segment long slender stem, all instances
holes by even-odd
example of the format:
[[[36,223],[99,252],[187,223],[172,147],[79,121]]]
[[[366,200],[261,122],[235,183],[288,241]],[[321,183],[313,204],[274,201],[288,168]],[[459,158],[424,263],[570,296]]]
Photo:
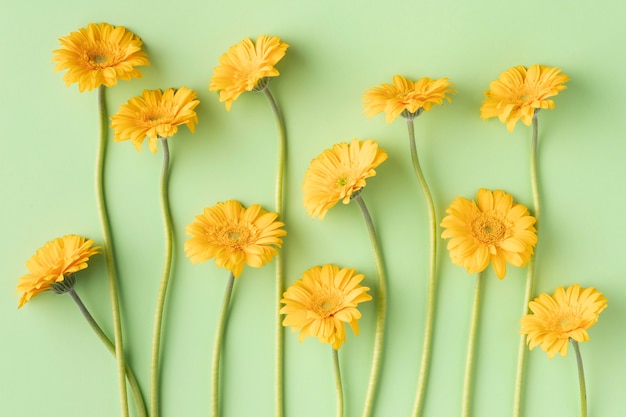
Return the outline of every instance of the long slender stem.
[[[378,301],[374,345],[370,375],[364,408],[362,416],[367,417],[371,415],[376,395],[381,367],[384,342],[387,304],[387,286],[386,277],[383,259],[376,232],[371,216],[360,194],[355,194],[353,198],[359,206],[362,212],[367,228],[374,254],[378,278]]]
[[[169,149],[167,138],[159,138],[162,145],[163,157],[160,193],[164,227],[165,241],[165,256],[162,276],[157,298],[154,320],[152,347],[151,369],[150,392],[150,403],[151,417],[159,417],[160,366],[160,352],[162,325],[166,296],[171,273],[172,256],[173,236],[173,230],[171,214],[169,204],[169,170],[170,162]]]
[[[426,388],[430,362],[433,335],[437,284],[436,265],[437,240],[436,231],[437,223],[434,202],[429,188],[420,166],[415,138],[414,127],[414,123],[412,118],[407,118],[407,124],[409,136],[410,150],[414,172],[417,178],[424,196],[428,209],[430,246],[429,255],[429,269],[428,280],[426,313],[424,334],[421,363],[418,379],[417,388],[413,412],[414,417],[421,416],[423,409]]]
[[[337,417],[343,417],[344,408],[343,389],[338,354],[338,350],[332,349],[333,364],[334,370],[335,379],[337,395]]]
[[[105,346],[115,357],[116,353],[115,346],[102,330],[88,310],[74,289],[67,291],[77,305],[79,309],[95,333]],[[135,375],[131,368],[128,364],[125,364],[125,374],[131,387],[134,397],[138,414],[139,417],[147,417],[146,407],[142,393]]]
[[[539,232],[540,211],[539,184],[537,171],[538,127],[538,114],[535,113],[532,123],[532,135],[530,157],[530,179],[534,210],[534,217],[536,218],[535,229]],[[527,351],[525,335],[520,335],[518,350],[518,362],[517,366],[514,399],[513,417],[520,417],[521,413],[521,409],[525,364]],[[532,297],[534,284],[535,264],[535,260],[537,256],[537,247],[535,247],[535,255],[532,257],[527,266],[527,273],[525,290],[523,302],[522,316],[528,314],[528,305]]]
[[[580,391],[581,409],[581,417],[587,417],[587,405],[586,386],[585,382],[584,369],[582,359],[578,342],[570,338],[571,344],[575,352],[578,370],[579,378]]]
[[[464,379],[464,384],[462,400],[462,417],[469,417],[471,409],[471,401],[473,382],[473,373],[475,353],[476,337],[477,333],[480,310],[481,289],[483,280],[482,273],[478,273],[476,277],[472,310],[470,322],[470,326],[466,358],[466,363]]]
[[[117,364],[121,414],[125,417],[129,417],[125,371],[126,367],[123,346],[123,339],[119,301],[118,280],[112,240],[104,186],[105,164],[108,135],[108,118],[105,92],[107,88],[101,85],[98,89],[99,129],[99,143],[95,176],[98,211],[101,225],[104,251],[107,269],[114,331],[115,348]]]
[[[275,316],[276,322],[275,363],[275,417],[283,417],[284,400],[283,395],[284,361],[284,328],[282,325],[281,315],[277,312],[280,310],[280,301],[284,291],[283,268],[283,262],[280,250],[276,256],[275,262],[276,268],[275,284],[276,290],[276,305],[277,313]],[[280,110],[270,90],[267,86],[263,91],[269,102],[276,120],[278,131],[277,165],[276,172],[275,197],[275,208],[280,220],[284,220],[283,211],[283,198],[284,176],[286,160],[286,133],[284,119]]]
[[[212,403],[211,407],[211,417],[219,417],[219,397],[220,369],[221,351],[223,343],[224,331],[225,331],[231,297],[235,279],[233,274],[231,271],[226,285],[220,315],[218,319],[218,325],[214,344],[212,360],[211,383],[212,387],[211,396]]]

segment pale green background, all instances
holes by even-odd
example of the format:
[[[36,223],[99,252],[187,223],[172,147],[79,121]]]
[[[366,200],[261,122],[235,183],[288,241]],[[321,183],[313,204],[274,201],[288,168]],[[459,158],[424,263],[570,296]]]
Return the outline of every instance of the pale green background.
[[[336,206],[322,222],[308,218],[302,206],[301,182],[310,160],[326,148],[354,137],[375,139],[390,155],[363,193],[380,232],[389,280],[388,336],[375,416],[408,417],[413,404],[424,321],[428,238],[425,206],[411,169],[405,124],[399,120],[387,126],[382,115],[366,120],[360,100],[364,91],[399,74],[409,77],[450,77],[458,93],[452,101],[416,119],[418,146],[425,174],[432,188],[439,218],[455,196],[473,198],[480,187],[505,189],[523,204],[531,204],[528,165],[530,129],[520,124],[511,134],[497,120],[483,122],[478,110],[489,83],[510,66],[539,63],[562,68],[571,78],[552,111],[541,112],[540,167],[543,219],[539,246],[537,291],[552,292],[557,286],[575,283],[599,288],[610,302],[582,348],[587,372],[590,416],[623,416],[626,412],[625,313],[625,129],[624,24],[626,6],[616,0],[590,2],[481,0],[477,1],[210,1],[66,0],[46,2],[1,0],[0,29],[1,220],[0,357],[0,416],[109,417],[119,414],[114,361],[86,324],[69,298],[43,293],[18,312],[14,289],[29,257],[48,240],[73,232],[101,242],[93,182],[97,132],[96,94],[66,87],[50,60],[59,38],[94,21],[126,26],[143,38],[153,66],[142,69],[144,78],[121,83],[108,91],[111,112],[144,89],[186,86],[199,92],[198,127],[194,136],[184,127],[172,142],[171,200],[176,230],[175,263],[164,331],[162,408],[164,417],[208,416],[210,355],[216,320],[227,274],[211,262],[192,266],[183,255],[184,228],[205,207],[230,198],[272,209],[276,145],[276,126],[264,97],[249,93],[239,97],[228,114],[207,85],[220,55],[242,38],[276,34],[291,45],[271,86],[284,111],[289,137],[285,245],[286,279],[290,284],[314,264],[331,263],[353,267],[366,275],[366,284],[375,287],[375,269],[366,230],[356,205]],[[157,197],[161,154],[139,153],[127,142],[110,144],[107,182],[120,275],[127,353],[147,394],[152,317],[163,258],[162,225]],[[247,269],[236,285],[225,347],[223,416],[273,416],[274,270],[272,265],[260,270]],[[511,414],[524,270],[510,268],[506,279],[500,282],[488,268],[476,359],[474,416],[499,417]],[[449,417],[459,415],[469,315],[474,278],[451,263],[442,243],[439,258],[440,282],[433,359],[424,416]],[[332,416],[336,407],[329,347],[311,338],[302,343],[286,332],[286,415],[292,417]],[[541,350],[530,352],[523,416],[560,417],[580,415],[575,356],[549,360]],[[347,417],[361,415],[372,348],[375,303],[363,304],[360,337],[350,336],[342,351]],[[99,255],[79,278],[77,290],[107,332],[112,332],[104,260]]]

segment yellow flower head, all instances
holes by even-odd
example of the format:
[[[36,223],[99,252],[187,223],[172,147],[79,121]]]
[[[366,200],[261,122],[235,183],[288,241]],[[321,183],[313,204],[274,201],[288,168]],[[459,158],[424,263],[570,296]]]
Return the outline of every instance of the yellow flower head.
[[[226,102],[226,110],[230,111],[231,104],[245,91],[261,91],[266,87],[269,77],[275,77],[280,74],[274,67],[284,56],[289,45],[276,36],[272,37],[261,35],[255,43],[247,38],[232,47],[219,58],[220,65],[214,68],[214,74],[210,81],[209,91],[220,91],[220,102]]]
[[[477,197],[478,203],[462,197],[456,198],[446,211],[448,215],[441,221],[441,226],[446,229],[442,234],[442,238],[450,240],[447,245],[452,262],[456,265],[463,266],[469,274],[483,271],[491,262],[499,279],[503,279],[506,274],[506,262],[517,267],[522,267],[527,264],[533,253],[533,249],[537,242],[537,236],[534,226],[536,219],[530,215],[528,209],[520,204],[514,204],[512,196],[500,190],[492,191],[485,189],[479,189]]]
[[[570,338],[578,342],[584,342],[589,340],[588,330],[598,321],[599,314],[607,307],[607,299],[594,288],[581,288],[579,284],[575,284],[566,289],[558,287],[553,296],[544,293],[529,303],[529,308],[533,313],[521,317],[521,334],[526,334],[528,346],[531,350],[539,345],[551,360],[557,352],[566,357]]]
[[[246,209],[238,201],[230,200],[204,210],[203,214],[196,216],[196,220],[186,227],[186,233],[192,236],[185,244],[185,253],[192,263],[204,262],[214,257],[217,266],[232,271],[235,278],[241,274],[245,264],[257,268],[269,263],[282,245],[281,237],[286,235],[286,231],[282,229],[285,224],[277,220],[278,214],[264,210],[257,204]]]
[[[352,195],[366,186],[366,178],[376,175],[375,168],[387,159],[388,155],[384,150],[380,149],[375,141],[371,140],[359,141],[354,138],[350,144],[342,143],[334,145],[330,150],[326,150],[312,161],[310,166],[306,172],[303,183],[304,203],[308,215],[323,219],[327,211],[340,201],[347,205]]]
[[[365,276],[361,274],[356,274],[354,269],[345,268],[341,269],[336,266],[327,264],[314,267],[304,273],[301,280],[296,281],[283,295],[281,301],[284,305],[280,310],[280,314],[286,314],[283,325],[292,327],[293,332],[300,330],[299,341],[303,341],[308,336],[316,337],[323,343],[330,344],[336,350],[340,348],[346,338],[344,322],[348,324],[357,336],[359,332],[358,319],[362,317],[357,307],[359,303],[373,299],[367,292],[369,288],[359,285]]]
[[[541,109],[554,109],[554,101],[547,98],[557,95],[562,90],[566,88],[565,84],[570,78],[566,75],[561,73],[561,69],[554,67],[549,67],[535,64],[527,69],[521,65],[509,69],[501,74],[498,80],[491,82],[489,90],[485,92],[486,99],[481,108],[481,118],[486,119],[494,117],[498,117],[501,122],[506,124],[507,129],[512,132],[518,120],[529,126],[535,113]]]
[[[125,104],[121,106],[117,114],[111,117],[112,122],[111,126],[114,130],[114,141],[130,140],[139,152],[145,138],[149,138],[149,147],[152,152],[157,152],[157,138],[168,138],[176,134],[179,126],[185,124],[191,132],[195,132],[195,125],[199,121],[194,109],[199,103],[195,92],[185,87],[176,90],[171,87],[164,92],[159,89],[155,90],[144,90],[141,97],[133,97]]]
[[[366,116],[369,117],[385,111],[387,124],[391,122],[401,115],[406,118],[413,118],[425,111],[429,111],[434,104],[442,105],[444,99],[451,103],[451,98],[446,94],[455,94],[456,92],[449,88],[454,84],[450,84],[448,78],[433,80],[429,78],[422,78],[415,82],[396,74],[393,78],[393,85],[384,83],[379,86],[367,90],[364,94],[362,101],[366,102],[364,106]]]
[[[116,85],[119,80],[128,80],[142,77],[142,74],[134,67],[150,65],[147,55],[141,49],[143,44],[140,38],[125,28],[120,26],[116,27],[107,23],[92,24],[60,39],[61,49],[53,51],[54,55],[52,61],[58,63],[55,67],[55,72],[67,69],[63,79],[68,86],[77,81],[80,93],[86,90],[90,91],[102,85],[109,87]]]
[[[26,265],[30,273],[19,278],[16,293],[22,293],[18,308],[20,308],[34,296],[42,292],[50,289],[53,284],[64,281],[65,277],[88,267],[87,263],[91,255],[99,254],[100,247],[92,247],[94,241],[75,235],[67,235],[48,242],[42,247],[27,261]]]

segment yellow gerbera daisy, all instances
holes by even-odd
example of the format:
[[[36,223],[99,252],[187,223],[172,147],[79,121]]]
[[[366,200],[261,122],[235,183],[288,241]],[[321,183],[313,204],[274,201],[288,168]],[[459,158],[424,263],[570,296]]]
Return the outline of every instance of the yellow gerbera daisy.
[[[373,299],[367,292],[370,288],[359,285],[365,276],[361,274],[356,274],[354,269],[342,268],[333,265],[327,264],[314,267],[304,273],[301,280],[296,281],[283,295],[281,301],[284,305],[279,312],[286,315],[282,325],[292,327],[293,333],[300,328],[299,341],[303,341],[308,336],[316,337],[323,343],[331,344],[334,349],[339,349],[346,339],[344,322],[348,324],[357,336],[359,332],[358,321],[362,316],[357,307],[359,303]]]
[[[486,99],[480,109],[482,118],[486,119],[494,117],[498,117],[501,122],[506,124],[508,130],[512,132],[518,120],[529,126],[535,113],[540,109],[554,109],[554,102],[548,98],[556,95],[567,86],[563,84],[568,81],[569,77],[561,72],[559,68],[535,64],[527,69],[522,66],[513,67],[502,73],[497,80],[490,83],[490,89],[485,92]]]
[[[286,231],[282,229],[285,224],[277,220],[278,214],[264,210],[257,204],[253,205],[246,209],[238,201],[229,200],[224,203],[220,203],[204,210],[203,214],[196,216],[196,220],[186,227],[187,234],[192,236],[185,244],[185,253],[192,263],[204,262],[214,257],[216,265],[232,271],[235,278],[241,274],[245,264],[255,268],[260,267],[271,261],[277,253],[276,247],[280,248],[282,244],[281,237],[286,235]]]
[[[20,308],[34,296],[51,288],[52,284],[64,281],[65,277],[88,267],[87,262],[91,256],[99,253],[100,247],[92,247],[94,241],[75,235],[66,235],[48,242],[42,247],[27,261],[26,265],[30,273],[19,278],[16,293],[22,293],[18,308]]]
[[[574,284],[566,289],[558,287],[553,296],[544,293],[529,303],[529,308],[533,313],[521,317],[521,334],[527,334],[527,342],[531,350],[539,345],[547,354],[552,359],[557,352],[566,357],[570,338],[578,342],[584,342],[589,340],[588,330],[598,321],[599,314],[607,307],[607,299],[594,288],[581,288],[579,284]]]
[[[219,58],[220,65],[214,68],[214,74],[210,80],[209,91],[220,91],[220,102],[225,102],[227,112],[233,103],[244,91],[261,91],[266,87],[269,77],[275,77],[280,74],[274,67],[284,56],[289,45],[276,36],[273,37],[262,35],[254,42],[247,38],[232,47]]]
[[[393,78],[393,85],[384,83],[379,86],[366,90],[362,100],[366,102],[364,106],[364,113],[369,117],[385,111],[387,124],[391,122],[401,115],[406,118],[414,118],[423,112],[431,109],[434,104],[442,105],[444,99],[451,103],[451,98],[446,94],[455,94],[456,92],[449,88],[454,84],[450,84],[448,78],[433,80],[429,78],[422,78],[415,82],[396,74]]]
[[[308,215],[323,219],[327,211],[340,201],[347,205],[352,195],[366,186],[366,178],[376,175],[375,168],[388,158],[387,152],[378,148],[377,143],[373,140],[360,141],[354,138],[350,144],[344,143],[334,145],[330,150],[326,150],[312,161],[310,166],[306,172],[303,183],[304,203]]]
[[[451,238],[447,245],[452,262],[457,265],[465,267],[468,273],[482,272],[491,262],[499,279],[503,279],[506,274],[506,263],[522,268],[530,259],[537,241],[536,231],[534,225],[536,220],[522,204],[514,204],[512,196],[500,190],[492,191],[485,189],[479,189],[477,196],[478,203],[459,196],[454,200],[446,211],[448,215],[441,221],[441,226],[446,229],[442,234],[443,239]]]
[[[58,63],[55,67],[55,72],[67,69],[68,71],[64,76],[64,80],[68,86],[77,81],[80,93],[86,90],[90,91],[102,85],[109,87],[116,85],[119,80],[128,80],[142,77],[142,73],[134,67],[150,65],[147,54],[141,50],[143,44],[140,38],[122,26],[114,26],[107,23],[92,24],[60,39],[61,49],[53,51],[54,55],[52,61]]]
[[[168,138],[176,134],[179,126],[185,124],[193,134],[198,120],[197,114],[194,110],[199,103],[195,92],[185,87],[176,90],[171,87],[164,92],[159,89],[155,90],[144,90],[141,97],[133,97],[125,104],[121,106],[117,114],[111,117],[112,122],[111,126],[114,130],[114,141],[130,140],[139,152],[144,140],[148,136],[150,151],[157,152],[157,138]]]

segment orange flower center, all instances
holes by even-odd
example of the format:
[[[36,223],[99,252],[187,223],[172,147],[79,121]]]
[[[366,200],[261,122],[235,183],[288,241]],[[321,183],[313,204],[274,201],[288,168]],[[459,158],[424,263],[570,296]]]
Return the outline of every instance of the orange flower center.
[[[310,309],[322,318],[327,318],[331,317],[339,310],[343,300],[343,298],[340,293],[325,292],[327,293],[321,294],[312,301]]]
[[[501,242],[505,239],[507,232],[507,226],[502,220],[492,214],[483,213],[471,223],[471,233],[473,237],[485,245],[492,245]]]
[[[240,249],[245,248],[253,244],[258,234],[258,229],[252,225],[248,224],[230,224],[225,227],[218,229],[212,239],[217,246],[228,247],[234,249]]]

